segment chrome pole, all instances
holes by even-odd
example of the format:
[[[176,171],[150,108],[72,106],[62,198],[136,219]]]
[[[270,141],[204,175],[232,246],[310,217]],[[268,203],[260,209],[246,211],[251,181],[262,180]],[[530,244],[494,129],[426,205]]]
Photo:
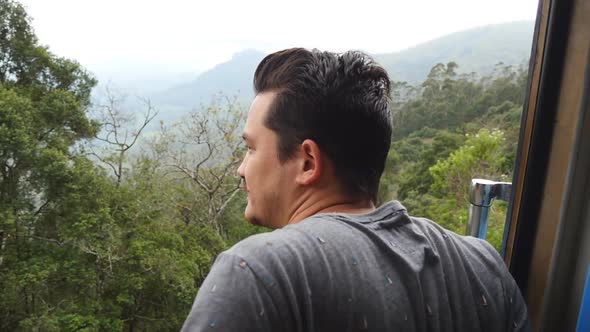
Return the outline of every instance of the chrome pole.
[[[511,190],[511,183],[505,182],[498,182],[482,179],[472,179],[470,189],[470,206],[466,234],[483,239],[486,239],[489,210],[494,200],[497,199],[509,202]]]

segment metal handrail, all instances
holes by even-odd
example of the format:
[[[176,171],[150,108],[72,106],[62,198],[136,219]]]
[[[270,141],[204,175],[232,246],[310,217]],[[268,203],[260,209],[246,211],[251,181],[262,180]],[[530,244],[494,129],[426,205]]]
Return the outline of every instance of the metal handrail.
[[[472,179],[470,189],[470,194],[469,198],[470,202],[469,216],[467,225],[466,234],[483,239],[486,239],[489,210],[495,199],[496,199],[508,202],[510,198],[512,184],[508,182],[497,182],[484,179]]]

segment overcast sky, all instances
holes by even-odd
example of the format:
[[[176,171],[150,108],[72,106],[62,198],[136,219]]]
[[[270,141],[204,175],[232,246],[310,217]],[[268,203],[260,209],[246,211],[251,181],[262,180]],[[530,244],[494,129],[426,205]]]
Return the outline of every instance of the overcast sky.
[[[535,20],[538,0],[402,0],[376,1],[366,0],[344,1],[299,0],[295,1],[247,0],[237,1],[221,0],[205,1],[173,0],[159,1],[141,0],[20,0],[33,20],[33,25],[41,43],[49,46],[53,53],[77,60],[85,66],[93,68],[116,63],[125,66],[150,65],[154,67],[181,71],[185,70],[202,71],[230,58],[233,53],[249,48],[268,52],[292,46],[315,47],[323,50],[340,51],[348,49],[360,49],[373,53],[380,53],[396,51],[454,32],[479,26],[521,20]]]

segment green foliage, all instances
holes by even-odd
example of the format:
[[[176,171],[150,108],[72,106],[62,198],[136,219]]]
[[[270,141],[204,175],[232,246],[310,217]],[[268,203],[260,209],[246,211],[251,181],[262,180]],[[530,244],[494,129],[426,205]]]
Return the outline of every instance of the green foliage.
[[[119,183],[73,147],[77,142],[94,137],[99,132],[99,124],[87,117],[91,89],[96,83],[76,62],[54,56],[44,47],[38,45],[25,12],[18,3],[0,0],[0,290],[0,331],[105,331],[128,330],[155,331],[178,330],[187,314],[198,288],[216,255],[228,245],[214,228],[187,222],[169,198],[182,194],[176,183],[165,176],[158,160],[139,158],[133,164],[124,182]]]
[[[68,251],[68,219],[78,217],[82,220],[89,219],[88,211],[82,211],[84,196],[77,196],[75,202],[69,200],[70,186],[79,180],[80,170],[85,168],[70,151],[72,144],[81,139],[91,137],[99,126],[87,118],[85,112],[91,89],[95,82],[77,63],[56,57],[38,44],[29,24],[29,19],[21,6],[13,1],[1,1],[0,9],[0,231],[0,330],[32,329],[60,330],[60,321],[55,315],[59,311],[52,301],[65,307],[69,304],[61,295],[58,285],[68,276],[60,269],[74,254]],[[70,214],[67,206],[78,207]],[[78,275],[85,275],[82,269]],[[64,293],[74,293],[71,289]]]
[[[492,179],[498,177],[497,171],[504,162],[503,157],[500,153],[500,148],[504,140],[504,135],[502,131],[497,130],[491,132],[484,128],[474,135],[468,138],[464,145],[455,151],[451,153],[447,159],[439,161],[429,169],[434,181],[431,186],[431,190],[440,195],[446,195],[453,194],[458,201],[463,201],[468,202],[468,187],[463,185],[470,182],[472,178],[483,178]]]
[[[444,201],[444,207],[441,212],[441,205],[436,206],[440,213],[436,220],[440,223],[455,231],[460,233],[464,232],[467,219],[467,209],[469,205],[469,184],[472,178],[482,178],[494,180],[507,180],[499,173],[504,163],[504,158],[501,154],[501,146],[504,142],[503,132],[498,130],[491,132],[484,128],[473,136],[469,137],[463,146],[451,153],[447,159],[439,161],[429,169],[434,180],[430,188],[434,195]],[[490,223],[493,227],[488,228],[488,240],[498,248],[501,244],[503,228],[498,213],[490,213]]]
[[[96,82],[78,63],[56,56],[38,44],[23,7],[12,1],[0,0],[0,331],[170,331],[179,329],[189,310],[196,293],[218,253],[246,237],[263,230],[244,222],[245,194],[237,189],[241,181],[235,171],[243,152],[238,131],[243,123],[244,112],[235,101],[215,99],[212,104],[173,127],[174,133],[164,131],[147,150],[133,156],[114,153],[116,159],[103,159],[125,168],[125,176],[113,175],[73,147],[80,142],[98,136],[101,124],[88,118],[90,92]],[[380,202],[399,197],[412,214],[430,218],[450,229],[463,233],[467,216],[466,193],[472,176],[504,180],[510,178],[518,134],[526,71],[500,65],[491,76],[477,79],[474,75],[457,75],[458,64],[450,62],[434,66],[423,84],[418,87],[394,81],[395,136],[380,187]],[[492,208],[489,240],[497,246],[501,240],[506,204],[497,204]],[[113,145],[128,150],[134,144]]]
[[[498,64],[491,75],[481,78],[471,75],[458,75],[454,72],[458,67],[454,62],[439,64],[432,68],[427,80],[419,87],[413,87],[405,83],[394,82],[393,96],[401,100],[393,103],[395,125],[394,138],[381,184],[380,201],[396,198],[400,199],[412,214],[429,218],[449,229],[461,234],[465,233],[469,204],[467,197],[471,178],[485,178],[495,180],[510,181],[517,147],[527,73],[524,68],[515,68]],[[507,205],[499,202],[494,205],[490,214],[488,240],[499,249],[501,244],[504,221]]]
[[[456,130],[460,125],[473,119],[477,114],[472,101],[480,96],[483,90],[481,86],[467,75],[457,75],[456,70],[459,66],[452,61],[445,65],[440,63],[433,67],[426,80],[422,83],[421,87],[413,90],[420,91],[419,98],[413,99],[398,108],[394,114],[394,121],[396,129],[394,133],[394,138],[399,139],[421,129],[426,125],[434,129]]]

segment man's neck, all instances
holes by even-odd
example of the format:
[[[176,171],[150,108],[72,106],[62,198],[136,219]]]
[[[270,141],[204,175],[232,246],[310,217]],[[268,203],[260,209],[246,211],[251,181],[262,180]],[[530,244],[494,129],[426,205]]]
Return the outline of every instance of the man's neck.
[[[313,215],[321,213],[335,213],[358,214],[366,214],[376,209],[372,201],[368,199],[354,199],[336,196],[321,197],[313,197],[314,195],[310,195],[307,197],[303,197],[298,203],[294,211],[289,219],[288,224],[292,224],[297,223]]]

